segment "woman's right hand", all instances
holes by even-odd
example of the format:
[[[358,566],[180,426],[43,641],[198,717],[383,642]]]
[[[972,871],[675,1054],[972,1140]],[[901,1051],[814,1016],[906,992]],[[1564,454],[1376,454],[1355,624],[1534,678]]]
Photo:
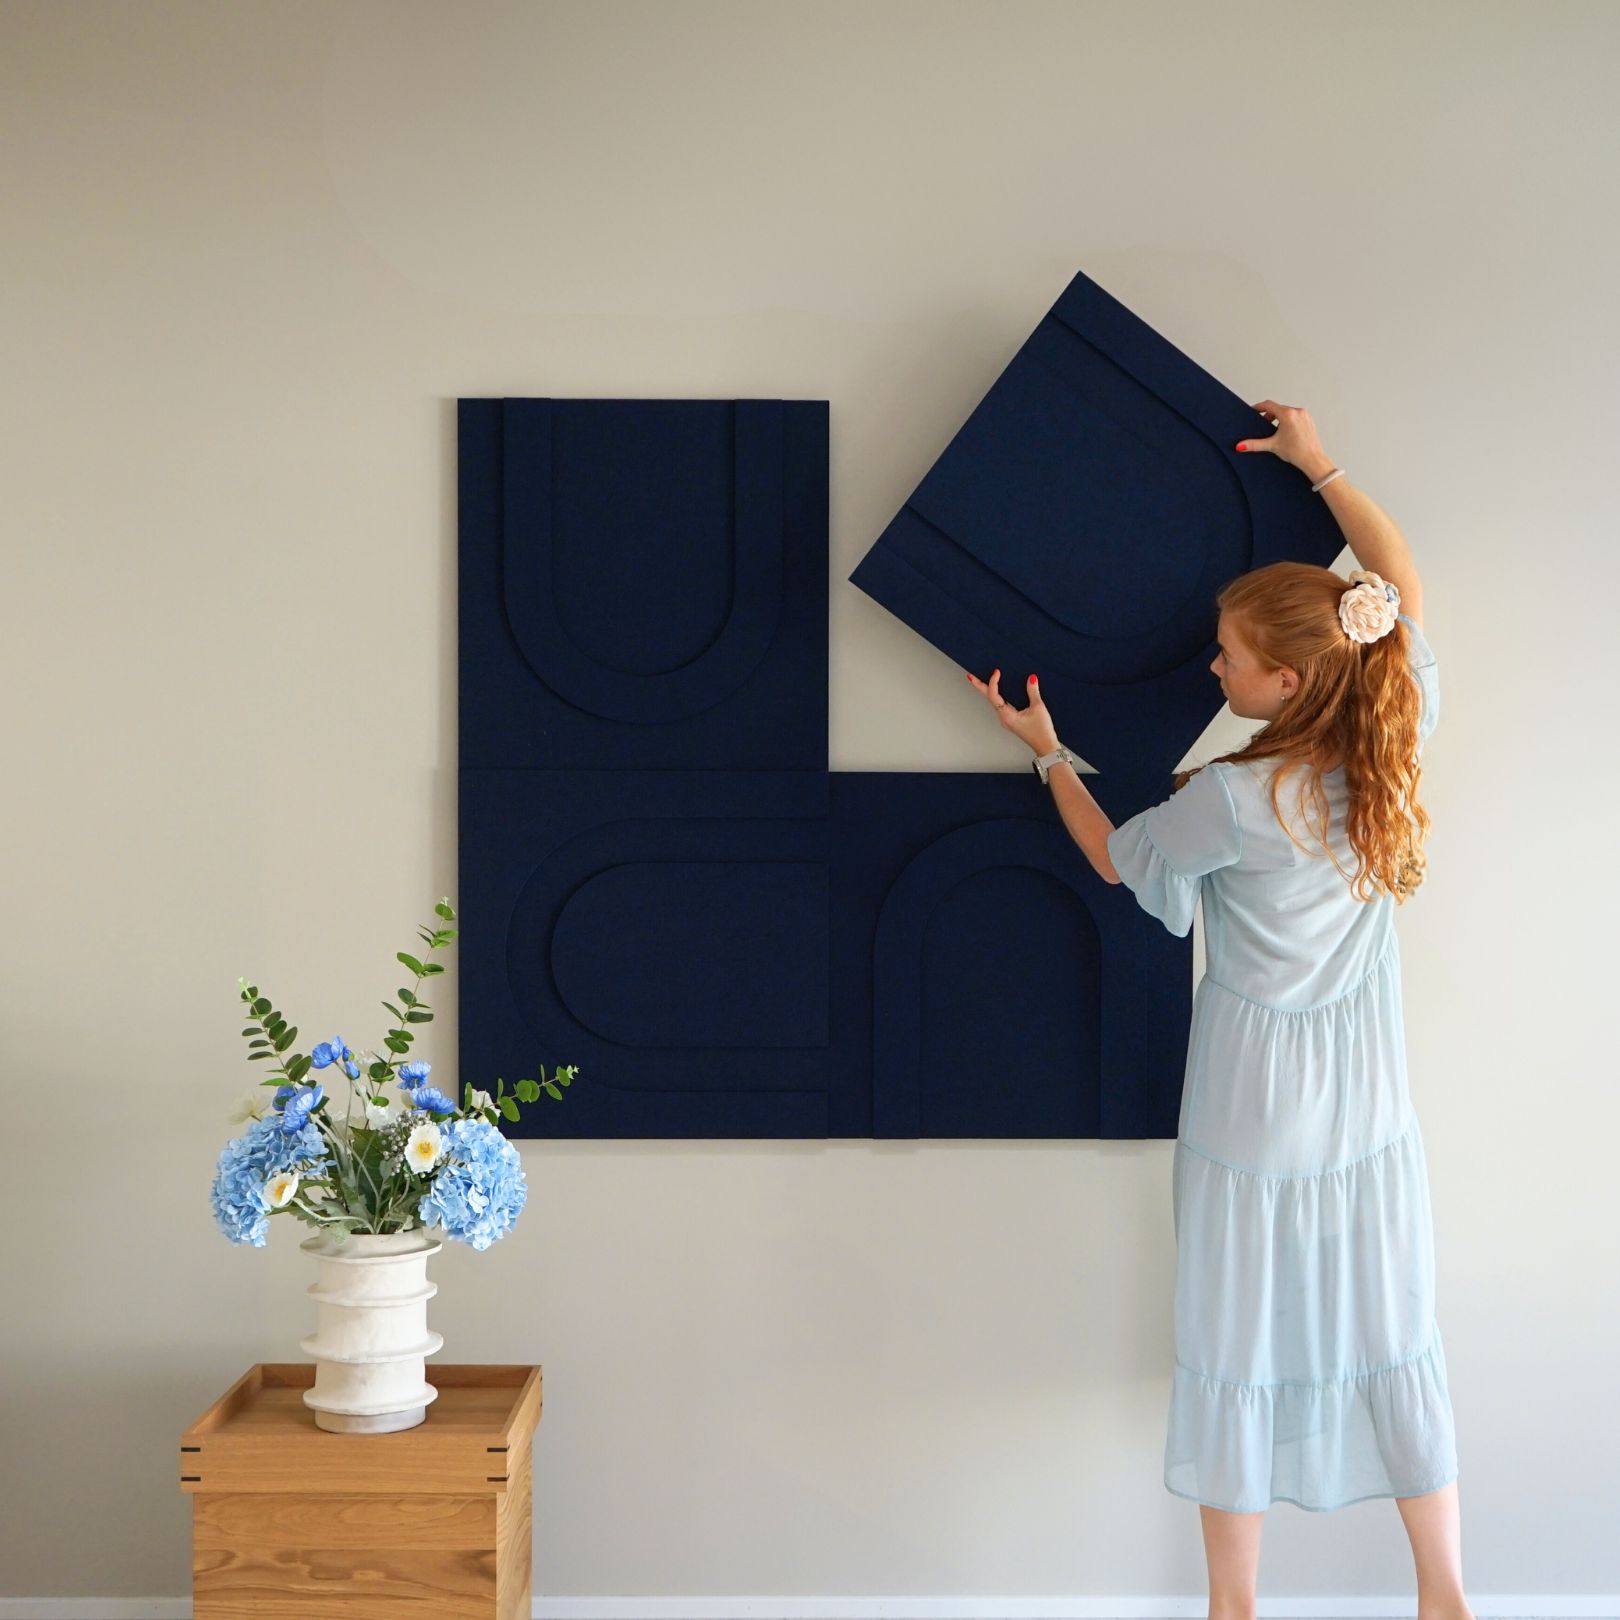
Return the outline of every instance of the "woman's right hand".
[[[1259,451],[1274,454],[1310,475],[1314,482],[1333,469],[1334,464],[1323,448],[1313,419],[1306,408],[1284,405],[1266,398],[1253,407],[1268,421],[1277,420],[1276,432],[1265,437],[1239,441],[1235,448],[1239,451]]]

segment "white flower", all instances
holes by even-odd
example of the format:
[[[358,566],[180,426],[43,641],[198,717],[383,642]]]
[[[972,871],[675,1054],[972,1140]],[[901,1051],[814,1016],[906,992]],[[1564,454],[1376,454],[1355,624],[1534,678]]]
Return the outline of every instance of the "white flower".
[[[365,1123],[369,1129],[378,1130],[386,1128],[396,1116],[397,1111],[392,1104],[392,1099],[386,1099],[381,1105],[368,1100],[365,1106]]]
[[[272,1209],[284,1208],[290,1202],[298,1187],[300,1178],[296,1171],[288,1170],[273,1175],[266,1183],[262,1196],[266,1207]]]
[[[1341,594],[1337,615],[1346,634],[1353,641],[1367,643],[1378,639],[1393,628],[1399,609],[1399,592],[1396,586],[1375,572],[1357,569],[1350,572],[1351,587]]]
[[[491,1094],[484,1090],[474,1090],[472,1094],[471,1107],[474,1111],[494,1107],[494,1099]]]
[[[268,1087],[253,1087],[243,1093],[227,1115],[227,1122],[233,1125],[244,1124],[263,1117],[270,1111],[274,1094]]]
[[[419,1173],[424,1173],[435,1167],[441,1158],[443,1150],[442,1134],[438,1125],[431,1121],[424,1121],[416,1125],[411,1131],[404,1150],[404,1160],[411,1168]]]

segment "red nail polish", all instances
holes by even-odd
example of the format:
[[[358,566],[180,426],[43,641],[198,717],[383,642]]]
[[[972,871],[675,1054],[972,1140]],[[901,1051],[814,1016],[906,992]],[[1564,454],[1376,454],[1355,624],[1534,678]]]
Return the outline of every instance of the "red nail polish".
[[[1239,452],[1244,452],[1246,447],[1240,443],[1235,446],[1235,450]]]
[[[1029,678],[1029,684],[1033,685],[1036,683],[1037,677],[1032,674]]]

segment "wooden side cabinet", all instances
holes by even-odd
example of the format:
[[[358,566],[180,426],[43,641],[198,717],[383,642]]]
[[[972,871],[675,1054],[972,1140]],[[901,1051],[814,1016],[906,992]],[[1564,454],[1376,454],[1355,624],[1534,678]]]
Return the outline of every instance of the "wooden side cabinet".
[[[439,1393],[420,1426],[388,1434],[336,1434],[319,1429],[301,1394],[314,1383],[314,1364],[255,1364],[180,1437],[180,1484],[193,1498],[193,1620],[429,1620],[528,1620],[531,1613],[532,1441],[542,1407],[542,1368],[537,1365],[433,1365],[426,1372]]]

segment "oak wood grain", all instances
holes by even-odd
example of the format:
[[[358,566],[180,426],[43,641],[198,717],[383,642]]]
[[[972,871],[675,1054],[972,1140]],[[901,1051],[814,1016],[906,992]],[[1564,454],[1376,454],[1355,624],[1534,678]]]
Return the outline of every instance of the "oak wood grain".
[[[314,1364],[261,1364],[247,1371],[187,1429],[180,1442],[181,1488],[193,1498],[193,1620],[261,1620],[295,1614],[302,1620],[439,1620],[527,1620],[532,1604],[532,1440],[543,1406],[542,1367],[524,1364],[448,1364],[427,1369],[439,1395],[418,1427],[388,1435],[343,1435],[318,1429],[300,1396],[314,1383]]]

